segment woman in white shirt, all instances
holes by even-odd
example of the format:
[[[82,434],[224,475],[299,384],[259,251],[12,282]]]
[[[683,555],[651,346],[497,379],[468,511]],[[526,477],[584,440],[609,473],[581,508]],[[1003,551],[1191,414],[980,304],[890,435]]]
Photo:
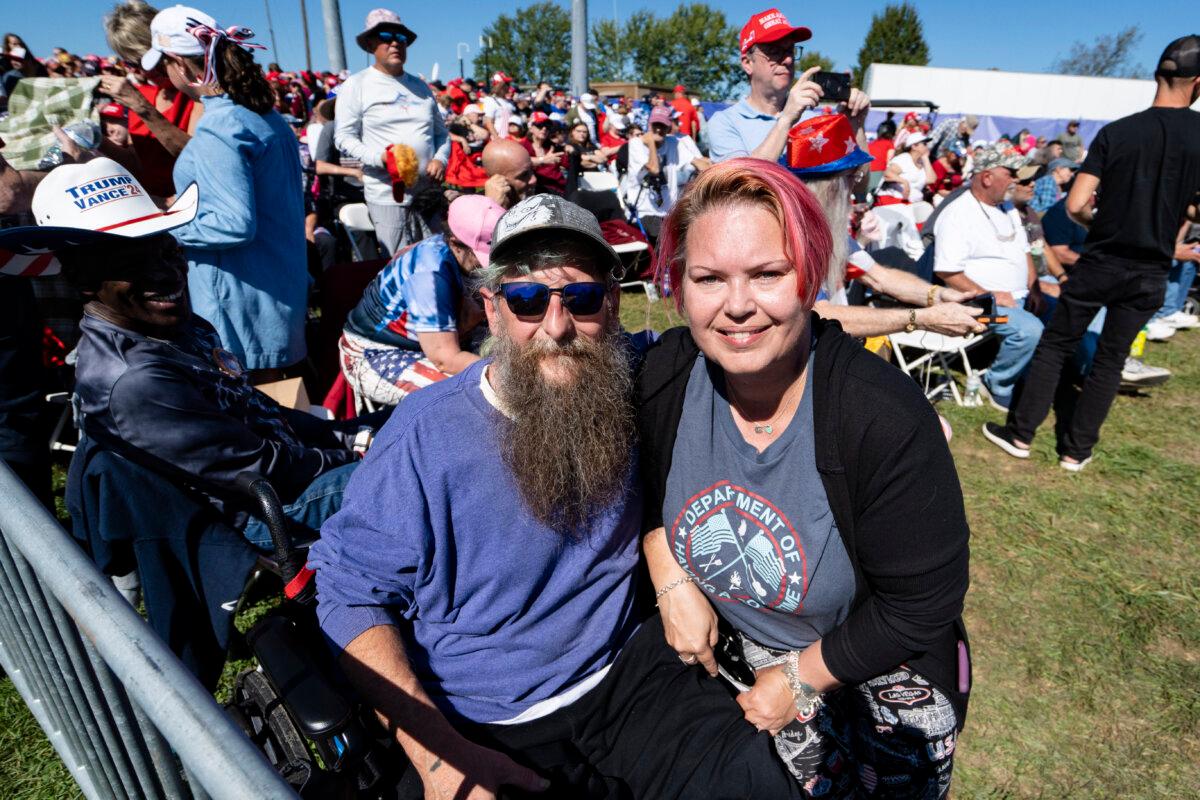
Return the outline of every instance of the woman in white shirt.
[[[902,180],[907,187],[907,199],[909,203],[917,203],[922,201],[924,188],[928,183],[936,182],[936,177],[929,159],[928,135],[916,134],[908,137],[899,148],[901,152],[892,159],[885,173],[884,181]]]

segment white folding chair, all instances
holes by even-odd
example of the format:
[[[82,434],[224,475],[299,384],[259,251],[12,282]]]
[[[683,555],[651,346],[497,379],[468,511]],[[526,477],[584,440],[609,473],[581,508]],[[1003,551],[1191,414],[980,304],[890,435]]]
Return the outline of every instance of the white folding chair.
[[[609,171],[582,171],[579,177],[579,190],[600,192],[607,191],[617,191],[619,184],[617,176]]]
[[[374,227],[369,215],[369,211],[365,203],[352,203],[341,206],[338,214],[339,222],[347,231],[351,248],[356,261],[362,261],[367,260],[367,256],[360,251],[356,239],[355,233],[369,233],[374,235]]]
[[[74,444],[62,440],[68,424],[74,424],[74,414],[71,399],[71,394],[67,392],[57,392],[46,395],[44,399],[48,403],[62,406],[49,440],[49,447],[50,451],[74,452],[76,448]]]
[[[981,375],[982,371],[975,368],[970,362],[968,352],[991,336],[991,332],[963,337],[954,337],[926,331],[891,333],[888,338],[898,366],[921,384],[927,398],[932,399],[941,395],[948,388],[956,404],[963,405],[963,397],[951,368],[951,359],[958,357],[961,361],[962,369],[968,380],[974,375]]]
[[[877,206],[870,211],[879,220],[883,235],[880,241],[869,248],[871,250],[893,247],[900,247],[911,259],[918,260],[925,251],[916,222],[912,207],[903,205],[890,205],[888,206]]]

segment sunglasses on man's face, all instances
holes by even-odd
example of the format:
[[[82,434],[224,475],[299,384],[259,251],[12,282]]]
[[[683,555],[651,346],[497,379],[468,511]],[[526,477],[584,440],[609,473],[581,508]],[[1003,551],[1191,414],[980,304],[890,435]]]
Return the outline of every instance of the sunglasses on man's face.
[[[799,44],[788,44],[761,44],[756,47],[757,51],[770,63],[782,63],[789,55],[792,59],[793,63],[799,63],[802,58],[804,50],[803,46]]]
[[[552,289],[544,284],[535,282],[511,282],[500,285],[500,293],[504,298],[510,309],[515,315],[525,317],[539,317],[545,314],[552,294],[558,294],[564,307],[574,316],[587,316],[596,314],[601,310],[607,291],[603,283],[595,282],[576,282]]]
[[[396,31],[380,31],[376,35],[380,42],[388,44],[395,43],[402,46],[406,46],[408,42],[407,37],[403,33]]]

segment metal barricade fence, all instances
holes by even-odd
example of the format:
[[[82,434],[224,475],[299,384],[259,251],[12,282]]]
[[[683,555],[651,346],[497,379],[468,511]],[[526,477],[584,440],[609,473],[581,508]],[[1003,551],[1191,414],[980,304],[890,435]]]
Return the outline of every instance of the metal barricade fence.
[[[199,683],[13,473],[0,460],[0,662],[85,795],[90,798],[212,798],[235,800],[296,797],[294,792]]]

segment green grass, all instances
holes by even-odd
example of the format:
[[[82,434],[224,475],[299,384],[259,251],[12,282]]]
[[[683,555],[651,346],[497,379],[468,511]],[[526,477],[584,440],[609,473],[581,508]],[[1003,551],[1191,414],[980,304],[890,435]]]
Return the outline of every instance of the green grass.
[[[975,660],[975,687],[968,723],[957,752],[955,798],[1178,798],[1195,796],[1200,782],[1200,434],[1200,331],[1180,333],[1168,343],[1148,346],[1147,362],[1174,370],[1174,380],[1145,396],[1117,398],[1092,465],[1075,476],[1055,466],[1052,427],[1048,421],[1029,461],[1018,463],[985,442],[978,431],[984,420],[1001,418],[995,411],[938,405],[955,429],[952,442],[972,527],[972,587],[967,599],[967,618]],[[0,798],[68,798],[79,794],[7,679],[0,684]],[[625,294],[621,319],[631,331],[651,326],[661,330],[680,320],[661,303],[648,305],[641,295]],[[219,693],[227,692],[231,677],[249,662],[231,663]],[[260,603],[238,621],[241,628],[264,609]]]

